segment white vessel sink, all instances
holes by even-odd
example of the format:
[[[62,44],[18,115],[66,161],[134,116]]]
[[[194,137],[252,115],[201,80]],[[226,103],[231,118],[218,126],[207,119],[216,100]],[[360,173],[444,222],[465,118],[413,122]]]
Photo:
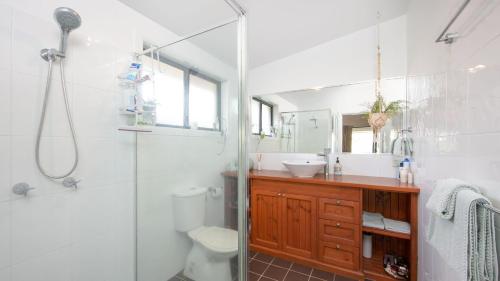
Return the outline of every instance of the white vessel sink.
[[[312,177],[318,173],[326,164],[326,162],[325,161],[315,160],[295,160],[291,161],[283,161],[282,164],[291,172],[293,176],[298,177]]]

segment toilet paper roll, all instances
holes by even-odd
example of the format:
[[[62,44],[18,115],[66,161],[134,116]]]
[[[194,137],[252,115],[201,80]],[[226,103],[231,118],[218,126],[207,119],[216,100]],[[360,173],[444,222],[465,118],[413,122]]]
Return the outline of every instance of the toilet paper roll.
[[[372,235],[366,234],[364,234],[363,237],[363,257],[367,258],[371,258],[372,256]]]
[[[223,188],[221,187],[210,187],[209,190],[210,194],[212,198],[217,198],[221,197],[223,192]]]

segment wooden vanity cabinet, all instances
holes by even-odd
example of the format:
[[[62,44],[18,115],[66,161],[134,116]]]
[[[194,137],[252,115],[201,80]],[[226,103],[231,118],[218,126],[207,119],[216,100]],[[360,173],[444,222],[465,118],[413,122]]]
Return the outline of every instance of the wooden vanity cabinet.
[[[391,281],[396,280],[385,273],[383,267],[383,253],[392,253],[408,258],[410,271],[410,281],[417,281],[418,201],[419,188],[413,185],[400,184],[396,179],[355,176],[346,176],[326,179],[319,177],[307,179],[295,178],[284,172],[274,171],[253,172],[250,177],[250,249],[350,277],[356,280],[364,280]],[[362,210],[381,213],[385,217],[410,222],[412,231],[410,235],[362,226]],[[373,257],[369,259],[362,257],[362,233],[373,234]]]
[[[268,253],[299,260],[305,263],[322,267],[326,269],[346,269],[351,273],[360,271],[360,238],[361,190],[342,187],[336,187],[269,180],[251,179],[251,241],[252,247],[262,251],[272,250]]]

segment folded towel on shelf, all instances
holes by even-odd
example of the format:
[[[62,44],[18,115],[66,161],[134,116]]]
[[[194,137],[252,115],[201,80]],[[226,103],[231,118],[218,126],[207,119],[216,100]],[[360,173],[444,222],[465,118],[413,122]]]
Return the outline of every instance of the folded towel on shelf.
[[[454,219],[446,219],[439,213],[433,212],[431,216],[427,238],[430,244],[437,252],[457,273],[456,281],[473,281],[498,280],[498,265],[495,238],[495,231],[493,214],[481,206],[483,204],[490,204],[490,201],[482,195],[474,191],[474,188],[460,188],[451,198],[444,201],[452,200],[455,202],[447,202],[448,206],[455,206],[447,209],[448,213],[453,210],[451,214],[447,213],[446,217],[452,216]],[[434,192],[439,192],[436,185]],[[427,204],[427,208],[434,206]]]
[[[384,229],[383,217],[382,214],[378,213],[369,212],[363,211],[363,226],[376,228],[380,229]]]
[[[383,222],[386,230],[388,230],[401,233],[410,234],[411,230],[410,224],[408,222],[395,220],[386,218],[383,218]]]
[[[453,217],[456,204],[456,197],[458,192],[462,190],[472,190],[478,193],[480,192],[478,187],[457,179],[450,178],[448,179],[438,180],[434,189],[425,207],[438,216],[444,219],[452,219]]]

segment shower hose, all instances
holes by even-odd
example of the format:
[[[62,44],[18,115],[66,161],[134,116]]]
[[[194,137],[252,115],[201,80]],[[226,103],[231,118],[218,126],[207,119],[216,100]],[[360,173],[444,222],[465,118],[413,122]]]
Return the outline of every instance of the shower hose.
[[[74,155],[75,155],[73,164],[70,170],[62,174],[58,175],[52,175],[47,172],[42,165],[40,159],[40,151],[41,139],[45,121],[47,108],[49,99],[53,65],[54,60],[48,60],[48,71],[44,97],[42,110],[38,128],[35,151],[36,163],[39,170],[44,176],[52,180],[64,179],[70,175],[74,172],[77,166],[79,159],[78,147],[77,143],[76,136],[71,114],[70,109],[67,92],[66,85],[64,70],[64,66],[63,59],[60,59],[60,75],[64,101],[65,105],[66,114],[70,129],[71,133],[74,150]]]

